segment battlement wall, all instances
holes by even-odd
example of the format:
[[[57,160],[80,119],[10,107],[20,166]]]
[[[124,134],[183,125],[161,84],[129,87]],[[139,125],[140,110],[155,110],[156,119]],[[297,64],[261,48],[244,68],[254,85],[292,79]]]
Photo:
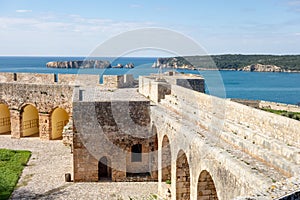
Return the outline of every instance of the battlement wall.
[[[0,73],[0,83],[13,83],[36,84],[45,84],[68,85],[94,86],[100,85],[100,75],[86,74],[51,74],[29,73]],[[125,88],[134,86],[134,79],[133,75],[129,74],[123,75],[103,75],[103,86],[110,88]]]
[[[72,113],[72,106],[73,86],[65,85],[50,85],[40,84],[42,85],[35,84],[13,83],[0,83],[0,99],[4,101],[8,105],[10,109],[16,110],[20,110],[21,106],[28,104],[32,104],[36,106],[39,112],[48,113],[55,107],[61,107],[65,109],[68,113]]]

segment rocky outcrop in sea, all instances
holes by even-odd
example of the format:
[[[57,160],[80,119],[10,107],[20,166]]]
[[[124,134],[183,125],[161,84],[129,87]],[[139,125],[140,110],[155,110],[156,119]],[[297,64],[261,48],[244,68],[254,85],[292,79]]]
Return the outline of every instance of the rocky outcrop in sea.
[[[178,69],[182,69],[195,70],[195,67],[189,63],[189,62],[184,59],[175,57],[171,58],[158,58],[156,62],[153,63],[152,67],[155,68],[167,68]]]
[[[81,68],[97,68],[101,69],[106,68],[111,68],[111,64],[109,61],[95,60],[86,60],[84,61],[58,61],[48,62],[46,65],[47,68],[76,68],[74,69]]]
[[[95,60],[87,60],[83,61],[54,61],[46,63],[46,67],[49,68],[71,68],[76,69],[83,68],[81,69],[90,68],[104,69],[107,68],[133,68],[136,66],[132,63],[127,63],[126,65],[120,64],[115,65],[117,66],[112,66],[110,62],[109,61]]]
[[[240,71],[244,71],[259,72],[283,72],[284,70],[280,67],[273,65],[268,65],[257,64],[253,65],[249,65],[244,67],[238,70]]]

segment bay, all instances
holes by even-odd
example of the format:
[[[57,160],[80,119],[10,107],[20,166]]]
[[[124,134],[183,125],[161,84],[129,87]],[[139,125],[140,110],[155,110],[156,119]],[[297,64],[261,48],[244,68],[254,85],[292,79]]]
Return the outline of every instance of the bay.
[[[206,92],[219,97],[228,98],[236,98],[256,100],[261,100],[285,103],[290,104],[296,104],[300,102],[300,73],[284,73],[262,72],[225,71],[203,71],[177,70],[178,72],[185,73],[200,74],[206,79]],[[2,56],[0,59],[0,72],[18,72],[35,73],[78,74],[89,74],[110,75],[133,74],[136,79],[140,75],[148,75],[152,73],[158,73],[159,70],[151,67],[156,60],[156,58],[139,58],[122,57],[117,59],[111,58],[102,58],[100,59],[109,60],[114,66],[119,63],[124,65],[131,62],[135,64],[135,69],[117,69],[113,68],[107,69],[56,69],[46,68],[46,63],[52,61],[60,61],[83,60],[86,58],[82,57],[24,57]],[[167,71],[171,69],[165,69],[162,71]],[[102,82],[102,77],[99,81]]]

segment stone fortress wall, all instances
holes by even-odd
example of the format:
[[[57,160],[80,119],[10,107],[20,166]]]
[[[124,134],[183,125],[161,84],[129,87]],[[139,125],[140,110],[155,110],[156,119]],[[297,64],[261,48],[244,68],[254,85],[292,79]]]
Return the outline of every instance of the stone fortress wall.
[[[300,186],[295,179],[299,178],[300,168],[300,137],[299,133],[300,123],[295,120],[252,108],[238,103],[197,92],[171,83],[167,86],[169,77],[158,80],[155,76],[140,77],[139,91],[158,104],[151,109],[151,119],[157,131],[158,139],[158,176],[160,193],[164,194],[165,183],[167,179],[171,180],[171,193],[172,199],[211,199],[233,199],[237,197],[247,196],[256,199],[274,199],[289,193],[293,190],[299,190]],[[167,90],[157,87],[161,82]],[[171,163],[171,169],[165,166],[165,163]],[[297,195],[297,192],[289,196]]]
[[[62,131],[64,126],[70,121],[72,120],[72,104],[74,88],[81,86],[88,86],[92,87],[96,86],[100,86],[100,75],[70,74],[47,74],[25,73],[0,73],[0,101],[1,105],[6,106],[8,110],[6,115],[0,116],[0,126],[6,126],[1,133],[11,134],[13,138],[18,138],[28,136],[26,132],[34,129],[38,130],[36,136],[47,140],[60,138],[63,136],[53,136],[54,130],[55,129]],[[104,75],[104,86],[108,81],[117,87],[131,86],[133,83],[133,75],[126,75],[125,78],[118,76],[113,81]],[[34,116],[27,116],[25,110],[32,110],[37,112],[38,114]],[[53,121],[54,113],[57,119]],[[26,121],[23,117],[27,119]]]
[[[26,137],[24,130],[38,128],[38,136],[42,139],[53,139],[53,129],[64,126],[68,120],[74,122],[73,158],[74,162],[74,181],[94,181],[110,179],[114,181],[141,181],[158,180],[160,195],[168,199],[245,199],[249,198],[260,199],[287,199],[284,195],[289,194],[290,198],[299,196],[300,180],[300,136],[298,132],[300,125],[298,121],[252,108],[238,103],[204,94],[204,79],[198,76],[182,75],[172,73],[139,77],[138,93],[132,76],[108,76],[103,78],[104,83],[99,85],[99,76],[10,73],[0,73],[0,105],[8,109],[0,107],[0,126],[10,127],[9,131],[1,132],[11,134],[13,138]],[[133,157],[137,150],[141,153],[141,157]],[[172,182],[169,186],[166,182]]]

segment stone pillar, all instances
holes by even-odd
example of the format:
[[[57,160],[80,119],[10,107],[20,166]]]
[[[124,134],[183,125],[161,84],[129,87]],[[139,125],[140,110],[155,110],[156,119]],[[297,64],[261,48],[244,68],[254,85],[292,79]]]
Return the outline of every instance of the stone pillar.
[[[10,110],[11,122],[11,137],[14,138],[18,138],[18,139],[20,138],[22,134],[21,133],[22,129],[21,131],[21,127],[22,123],[21,125],[22,118],[21,114],[19,110]]]
[[[50,114],[45,114],[39,113],[39,133],[40,139],[47,140],[51,140],[51,133],[52,129],[51,124],[51,118]]]

